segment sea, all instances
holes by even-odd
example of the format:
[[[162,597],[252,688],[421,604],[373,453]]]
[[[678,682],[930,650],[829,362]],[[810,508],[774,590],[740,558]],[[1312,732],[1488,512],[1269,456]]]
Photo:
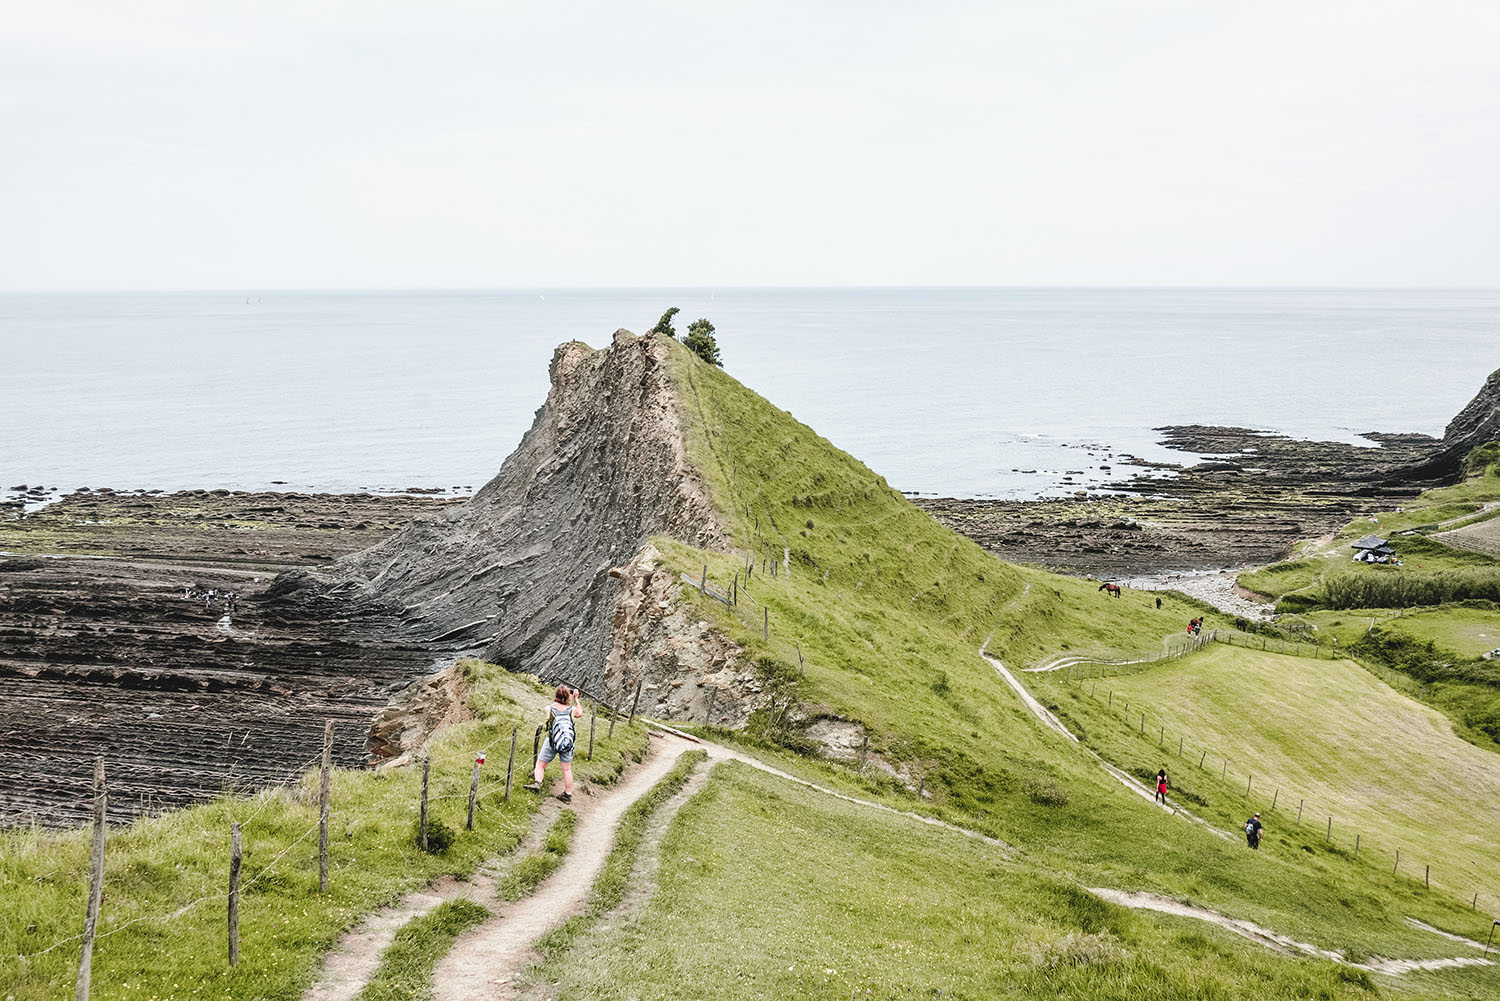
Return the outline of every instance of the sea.
[[[0,295],[0,492],[12,487],[151,489],[207,488],[399,492],[421,487],[465,494],[486,482],[514,448],[547,394],[547,365],[557,344],[571,340],[606,346],[617,327],[643,333],[672,305],[679,333],[700,316],[713,321],[726,370],[911,494],[1016,499],[1067,495],[1130,475],[1129,459],[1192,461],[1160,446],[1159,426],[1190,423],[1244,426],[1306,438],[1367,443],[1364,431],[1438,434],[1500,364],[1500,290],[1161,288],[665,288],[385,292],[238,291]]]

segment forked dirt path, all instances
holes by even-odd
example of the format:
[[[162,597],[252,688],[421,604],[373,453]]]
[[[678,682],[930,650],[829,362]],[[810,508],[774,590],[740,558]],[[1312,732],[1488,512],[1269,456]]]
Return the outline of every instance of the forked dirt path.
[[[1091,748],[1084,747],[1076,736],[1049,710],[1039,702],[999,659],[985,652],[986,640],[979,650],[980,655],[1015,692],[1025,706],[1042,724],[1080,747],[1094,759],[1098,766],[1126,788],[1156,808],[1183,818],[1200,825],[1217,836],[1226,840],[1236,840],[1235,836],[1216,827],[1206,820],[1181,807],[1159,803],[1151,789],[1123,770],[1109,762]]]
[[[693,742],[669,732],[654,736],[643,764],[627,771],[618,784],[575,797],[572,805],[578,817],[569,851],[561,867],[526,898],[515,903],[489,901],[493,916],[460,938],[435,969],[433,1001],[488,1001],[515,993],[515,977],[537,958],[533,947],[541,935],[566,918],[582,912],[593,884],[613,845],[614,834],[626,810],[670,770],[682,753],[694,746]]]

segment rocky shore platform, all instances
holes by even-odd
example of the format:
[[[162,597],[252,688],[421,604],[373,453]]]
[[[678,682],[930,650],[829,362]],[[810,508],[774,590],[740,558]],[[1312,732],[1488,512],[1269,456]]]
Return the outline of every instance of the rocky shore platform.
[[[72,824],[88,817],[92,758],[104,754],[110,779],[109,819],[116,821],[213,797],[226,789],[284,781],[320,751],[324,720],[336,720],[335,757],[342,764],[359,764],[370,755],[371,721],[396,693],[434,669],[429,649],[372,640],[367,624],[353,629],[335,602],[293,614],[263,598],[273,576],[283,570],[319,566],[384,539],[404,524],[456,501],[425,496],[311,495],[209,491],[130,493],[107,490],[80,490],[31,513],[0,512],[0,824]]]
[[[913,501],[947,526],[970,537],[1001,558],[1065,572],[1116,578],[1213,569],[1232,569],[1284,559],[1298,541],[1327,534],[1361,512],[1389,508],[1438,481],[1411,478],[1406,472],[1424,461],[1440,443],[1424,434],[1365,434],[1368,445],[1300,440],[1251,429],[1195,425],[1158,428],[1166,446],[1202,458],[1202,462],[1147,464],[1138,475],[1070,499],[1021,501],[917,497]]]

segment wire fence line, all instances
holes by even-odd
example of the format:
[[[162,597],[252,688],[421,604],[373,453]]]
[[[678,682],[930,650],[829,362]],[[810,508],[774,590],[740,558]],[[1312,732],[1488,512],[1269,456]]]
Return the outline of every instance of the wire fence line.
[[[137,915],[108,930],[99,927],[98,912],[105,876],[103,848],[107,833],[103,807],[109,791],[103,773],[103,759],[96,759],[94,802],[95,808],[95,849],[90,882],[90,912],[83,931],[57,940],[43,948],[1,956],[5,960],[25,964],[68,946],[82,943],[78,997],[87,998],[89,987],[89,967],[93,944],[146,922],[167,923],[187,915],[202,904],[230,900],[230,917],[227,932],[231,967],[238,960],[237,909],[239,896],[269,877],[293,851],[321,833],[319,852],[313,863],[326,873],[327,859],[327,827],[334,814],[327,809],[244,882],[236,881],[240,849],[240,831],[256,823],[272,804],[288,805],[286,784],[257,793],[262,802],[242,820],[236,819],[232,803],[224,811],[231,824],[230,889],[197,896],[165,912]],[[513,754],[507,763],[506,778],[473,783],[463,792],[433,797],[426,796],[428,783],[423,781],[421,813],[425,819],[427,805],[438,801],[469,798],[477,805],[503,793],[508,800],[514,774],[527,765]],[[313,771],[313,765],[330,760],[332,728],[327,728],[325,749],[287,773],[287,784],[311,771],[321,777],[319,801],[327,804],[331,766]],[[46,878],[68,871],[72,867],[58,867],[45,874]],[[278,824],[267,836],[277,837],[286,824]],[[506,821],[502,829],[514,833],[518,828]],[[429,759],[423,756],[424,778]],[[520,727],[514,727],[512,735],[513,742]]]
[[[1149,740],[1151,730],[1157,730],[1157,747],[1210,775],[1218,763],[1221,783],[1230,785],[1231,759],[1204,742],[1187,745],[1188,734],[1168,729],[1167,722],[1138,700],[1133,703],[1107,688],[1101,692],[1098,688],[1099,677],[1065,677],[1064,681],[1078,688],[1081,697],[1100,702],[1107,713],[1140,739]],[[1399,847],[1384,849],[1371,846],[1364,838],[1369,832],[1349,830],[1335,824],[1336,817],[1319,809],[1309,813],[1306,797],[1298,797],[1294,825],[1301,829],[1304,815],[1311,819],[1326,818],[1324,842],[1338,851],[1353,854],[1354,859],[1374,861],[1374,855],[1384,854],[1391,865],[1393,878],[1401,872],[1404,858],[1409,874],[1429,888],[1434,881],[1432,863],[1419,861],[1409,848],[1404,854]],[[1266,812],[1292,816],[1291,801],[1297,791],[1276,784],[1255,786],[1256,774],[1250,770],[1240,772],[1236,765],[1236,776],[1230,792],[1237,790],[1241,774],[1245,779],[1245,790],[1237,793],[1253,813],[1257,807],[1257,795],[1263,804],[1265,788],[1273,789],[1272,805],[1259,807]],[[1500,893],[1483,890],[1484,870],[1477,861],[1467,860],[1476,881],[1464,887],[1445,875],[1435,881],[1462,896],[1469,895],[1472,910],[1484,899],[1500,910]],[[1201,752],[1197,764],[1191,761],[1191,751]],[[1288,803],[1280,803],[1281,791],[1288,791]],[[1177,746],[1173,749],[1171,737],[1178,737]]]

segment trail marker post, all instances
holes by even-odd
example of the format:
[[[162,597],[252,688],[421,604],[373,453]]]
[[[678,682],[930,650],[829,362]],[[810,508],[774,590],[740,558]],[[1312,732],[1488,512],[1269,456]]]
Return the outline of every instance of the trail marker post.
[[[328,892],[329,868],[329,848],[328,827],[330,812],[330,783],[332,738],[334,722],[330,719],[325,721],[324,738],[320,768],[319,803],[319,892],[324,893]],[[237,944],[234,950],[237,956]]]
[[[476,755],[471,773],[471,780],[468,797],[466,826],[467,830],[473,830],[476,808],[477,794],[482,766],[486,758],[486,752],[482,751]]]
[[[87,1001],[90,989],[92,955],[103,891],[104,866],[106,789],[104,759],[99,755],[94,761],[94,814],[90,887],[74,1001]]]
[[[228,963],[231,967],[237,964],[239,956],[239,912],[240,876],[242,861],[242,847],[240,826],[238,822],[231,822],[231,845],[227,913],[227,933]]]

